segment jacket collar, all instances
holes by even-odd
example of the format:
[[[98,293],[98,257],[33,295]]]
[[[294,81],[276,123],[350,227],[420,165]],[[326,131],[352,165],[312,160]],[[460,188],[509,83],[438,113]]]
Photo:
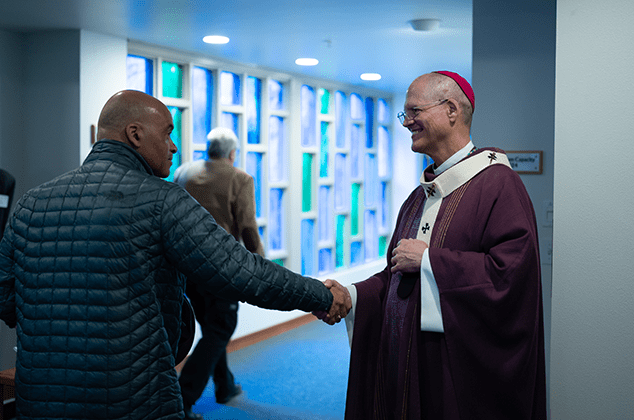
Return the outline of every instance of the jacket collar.
[[[91,151],[85,160],[84,164],[99,160],[109,160],[130,168],[145,172],[151,175],[155,175],[149,165],[141,155],[128,145],[121,142],[107,139],[103,139],[96,142],[93,146]]]

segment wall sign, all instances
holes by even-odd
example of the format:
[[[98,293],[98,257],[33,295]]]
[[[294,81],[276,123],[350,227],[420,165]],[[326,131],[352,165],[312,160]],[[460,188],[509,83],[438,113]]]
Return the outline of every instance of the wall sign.
[[[512,169],[521,174],[542,174],[542,165],[543,151],[505,151]]]

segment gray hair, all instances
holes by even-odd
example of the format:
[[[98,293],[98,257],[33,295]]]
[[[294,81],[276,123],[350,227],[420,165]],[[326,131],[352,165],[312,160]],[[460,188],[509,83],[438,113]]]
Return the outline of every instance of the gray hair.
[[[212,129],[207,137],[208,141],[207,148],[207,152],[208,158],[228,158],[231,152],[237,148],[237,137],[234,132],[230,129],[222,127]]]

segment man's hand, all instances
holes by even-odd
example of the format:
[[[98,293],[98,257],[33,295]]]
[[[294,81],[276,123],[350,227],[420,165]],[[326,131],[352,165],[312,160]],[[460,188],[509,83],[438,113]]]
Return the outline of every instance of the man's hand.
[[[313,314],[330,325],[340,322],[348,313],[352,307],[352,303],[350,295],[347,289],[336,281],[329,279],[324,282],[325,286],[330,290],[333,295],[333,302],[328,312],[316,311]]]
[[[403,273],[420,271],[421,263],[423,254],[428,245],[423,241],[415,239],[402,239],[393,251],[391,260],[392,264],[391,271],[393,273],[399,271]]]

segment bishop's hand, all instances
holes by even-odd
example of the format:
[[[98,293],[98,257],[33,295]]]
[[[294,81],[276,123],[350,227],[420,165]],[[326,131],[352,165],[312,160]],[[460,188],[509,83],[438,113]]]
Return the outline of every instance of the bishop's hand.
[[[416,239],[401,239],[398,243],[396,248],[393,249],[391,261],[392,265],[391,270],[392,273],[399,272],[405,273],[414,272],[419,272],[421,265],[423,253],[428,247],[426,242]]]

